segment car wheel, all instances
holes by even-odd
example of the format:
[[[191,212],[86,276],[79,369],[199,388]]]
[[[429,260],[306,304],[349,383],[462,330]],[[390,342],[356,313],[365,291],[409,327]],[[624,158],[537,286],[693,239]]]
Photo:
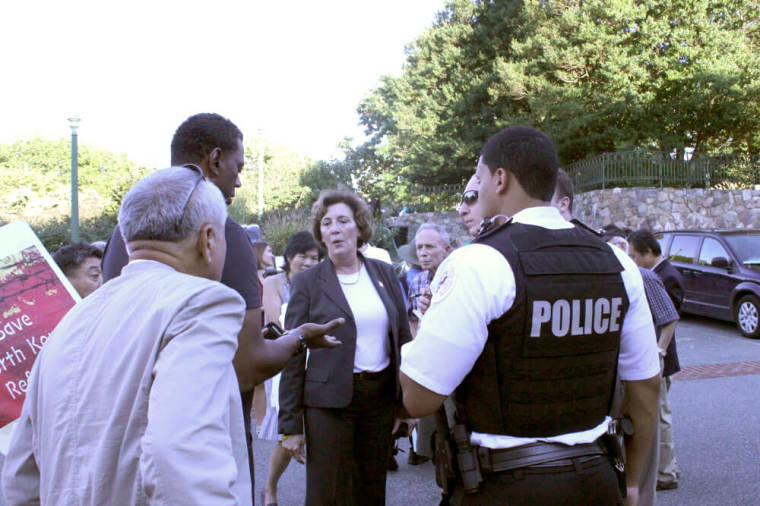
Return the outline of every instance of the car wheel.
[[[739,330],[744,336],[754,338],[760,337],[760,300],[753,295],[746,295],[739,300],[735,312],[737,326]]]

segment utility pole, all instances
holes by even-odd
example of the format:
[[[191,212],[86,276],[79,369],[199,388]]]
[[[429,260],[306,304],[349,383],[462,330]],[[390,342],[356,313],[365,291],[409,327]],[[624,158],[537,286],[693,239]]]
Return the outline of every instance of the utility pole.
[[[80,238],[79,229],[78,204],[78,135],[77,130],[80,119],[76,117],[67,118],[71,129],[71,243],[79,242]]]
[[[263,138],[263,133],[262,129],[258,129],[258,158],[257,162],[258,170],[258,211],[259,221],[262,218],[264,210],[264,168],[263,145],[264,145]]]

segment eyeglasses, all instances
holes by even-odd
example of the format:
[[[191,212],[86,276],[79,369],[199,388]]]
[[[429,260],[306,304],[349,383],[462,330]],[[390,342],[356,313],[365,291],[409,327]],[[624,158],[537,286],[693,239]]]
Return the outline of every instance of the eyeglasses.
[[[175,226],[175,231],[179,232],[186,213],[187,212],[187,208],[194,193],[200,183],[206,179],[201,168],[194,164],[187,164],[182,166],[198,173],[199,177],[188,196],[183,207],[183,210]]]
[[[462,205],[472,206],[478,201],[479,194],[477,190],[467,190],[462,194],[460,202],[456,209],[460,209]]]

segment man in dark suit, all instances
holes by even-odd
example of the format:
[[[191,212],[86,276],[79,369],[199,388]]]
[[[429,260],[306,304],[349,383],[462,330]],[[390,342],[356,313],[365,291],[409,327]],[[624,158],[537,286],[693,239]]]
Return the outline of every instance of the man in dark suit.
[[[667,396],[671,383],[670,376],[680,370],[680,366],[677,353],[675,333],[667,346],[661,346],[660,353],[664,360],[660,398],[660,449],[657,485],[657,490],[674,489],[678,487],[679,466],[675,457],[672,422],[672,415]],[[630,247],[630,256],[639,266],[652,270],[660,277],[674,305],[679,313],[684,296],[682,277],[679,271],[666,259],[662,257],[661,247],[650,230],[639,230],[632,233],[628,239]]]

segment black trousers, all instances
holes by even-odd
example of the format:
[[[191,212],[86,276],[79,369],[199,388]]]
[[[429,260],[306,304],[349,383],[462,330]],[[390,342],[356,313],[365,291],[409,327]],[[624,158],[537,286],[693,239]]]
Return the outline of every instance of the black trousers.
[[[607,456],[599,456],[583,462],[576,458],[575,466],[525,468],[486,475],[485,480],[480,486],[478,493],[467,495],[459,484],[454,490],[450,501],[450,505],[481,505],[485,506],[502,505],[584,505],[595,505],[602,506],[623,504],[614,470]]]
[[[251,430],[251,419],[250,414],[252,405],[253,391],[241,392],[242,405],[243,409],[244,427],[246,438],[251,484],[251,504],[255,506],[255,474],[254,470],[253,443],[253,438]]]
[[[385,505],[387,463],[391,442],[391,433],[395,414],[394,391],[394,370],[390,367],[374,377],[354,376],[354,389],[352,401],[346,408],[337,409],[305,407],[307,457],[306,505],[311,506]]]

